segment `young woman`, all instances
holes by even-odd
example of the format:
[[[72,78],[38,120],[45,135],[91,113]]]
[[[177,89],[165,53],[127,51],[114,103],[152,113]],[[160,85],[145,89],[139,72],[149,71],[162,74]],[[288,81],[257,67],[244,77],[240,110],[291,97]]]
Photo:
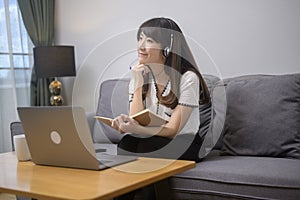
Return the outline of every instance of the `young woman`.
[[[132,73],[133,77],[130,83],[129,89],[130,101],[130,112],[129,116],[123,114],[115,118],[112,122],[112,126],[120,131],[120,133],[131,133],[125,135],[120,142],[118,146],[118,154],[138,154],[143,156],[176,158],[190,160],[199,161],[198,154],[202,142],[197,133],[200,125],[199,114],[199,105],[209,103],[210,97],[207,87],[199,71],[190,49],[182,32],[179,27],[173,20],[166,18],[154,18],[145,22],[140,26],[137,34],[138,48],[138,64],[132,67]],[[128,117],[147,108],[169,121],[162,126],[154,127],[141,126],[133,119]]]

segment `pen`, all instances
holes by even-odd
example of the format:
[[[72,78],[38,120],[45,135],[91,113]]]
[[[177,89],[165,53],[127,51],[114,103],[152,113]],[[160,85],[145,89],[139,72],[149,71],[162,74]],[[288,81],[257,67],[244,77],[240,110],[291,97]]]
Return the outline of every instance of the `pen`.
[[[133,66],[131,65],[130,64],[129,69],[132,70]],[[144,69],[142,72],[142,75],[144,75]]]

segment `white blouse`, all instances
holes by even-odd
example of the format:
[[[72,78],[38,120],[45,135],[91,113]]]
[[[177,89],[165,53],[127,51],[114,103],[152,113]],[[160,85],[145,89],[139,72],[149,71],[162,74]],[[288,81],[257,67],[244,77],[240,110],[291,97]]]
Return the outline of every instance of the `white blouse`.
[[[198,131],[200,123],[199,114],[199,81],[198,77],[193,71],[188,71],[182,75],[180,83],[180,96],[178,100],[178,105],[193,107],[192,112],[188,120],[185,125],[182,129],[178,134],[191,133],[195,133]],[[144,106],[165,119],[169,120],[173,112],[173,110],[161,104],[156,104],[157,101],[155,84],[153,79],[150,78],[149,90],[146,97],[144,101]],[[134,88],[134,80],[132,79],[129,85],[129,101],[131,102],[133,98]],[[165,96],[171,91],[171,85],[169,81],[166,86],[165,90],[162,95]]]

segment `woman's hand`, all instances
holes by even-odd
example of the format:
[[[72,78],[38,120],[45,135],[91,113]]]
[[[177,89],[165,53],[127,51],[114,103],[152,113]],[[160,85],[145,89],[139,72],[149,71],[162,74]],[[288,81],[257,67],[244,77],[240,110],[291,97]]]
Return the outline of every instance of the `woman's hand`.
[[[139,125],[137,121],[131,118],[128,115],[122,114],[121,115],[117,117],[112,120],[111,126],[116,129],[122,134],[128,132],[135,132],[136,129]]]
[[[140,63],[138,64],[133,66],[131,69],[133,76],[134,81],[135,79],[135,88],[139,88],[140,87],[144,84],[144,80],[143,76],[148,73],[150,72],[150,70],[148,66],[144,64],[140,64]]]

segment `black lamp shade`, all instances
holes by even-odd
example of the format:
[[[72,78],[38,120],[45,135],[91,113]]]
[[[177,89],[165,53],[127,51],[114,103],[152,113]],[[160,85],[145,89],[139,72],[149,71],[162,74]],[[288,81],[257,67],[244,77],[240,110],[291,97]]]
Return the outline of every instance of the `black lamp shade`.
[[[32,50],[34,50],[34,65],[36,76],[39,78],[58,77],[71,76],[75,76],[76,74],[75,65],[74,50],[74,46],[47,46],[43,47],[36,47]]]

